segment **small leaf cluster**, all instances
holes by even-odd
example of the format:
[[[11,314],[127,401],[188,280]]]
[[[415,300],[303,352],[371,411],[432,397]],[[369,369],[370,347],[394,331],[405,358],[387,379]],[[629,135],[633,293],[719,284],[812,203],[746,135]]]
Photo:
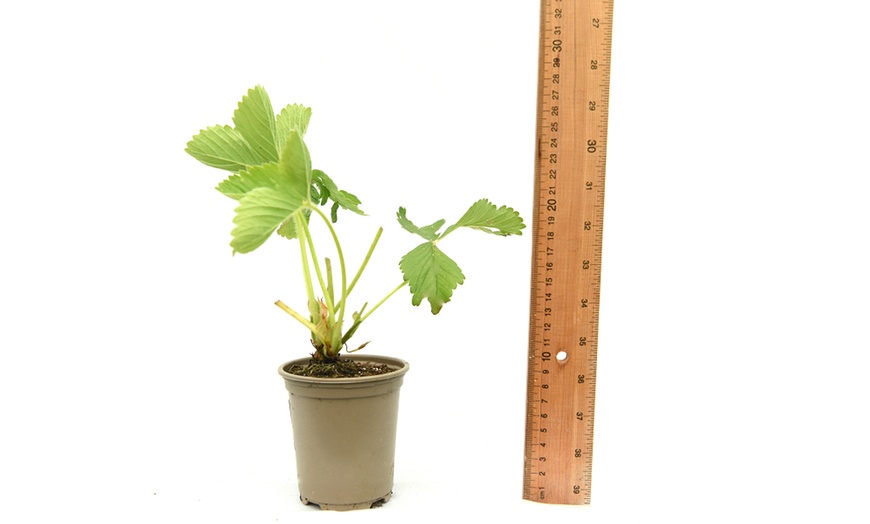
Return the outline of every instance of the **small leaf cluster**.
[[[476,201],[457,222],[441,231],[446,222],[442,219],[423,227],[416,226],[407,218],[405,208],[399,207],[397,218],[401,227],[425,240],[400,259],[399,266],[404,279],[371,308],[365,303],[350,315],[351,326],[344,329],[349,296],[365,270],[383,230],[379,229],[360,267],[350,280],[339,238],[332,224],[336,222],[339,208],[362,216],[361,202],[355,195],[339,188],[322,170],[313,169],[310,154],[304,140],[312,113],[310,108],[298,104],[288,105],[275,115],[269,96],[263,87],[257,86],[248,91],[239,103],[233,115],[233,125],[215,125],[202,130],[190,140],[185,151],[202,163],[232,173],[215,188],[237,202],[230,245],[235,253],[247,253],[256,249],[274,234],[298,241],[307,300],[307,315],[302,315],[280,301],[275,303],[309,330],[317,359],[334,360],[363,321],[399,290],[408,285],[415,306],[427,299],[433,314],[437,314],[465,278],[459,266],[439,248],[438,244],[454,230],[466,228],[500,236],[519,235],[525,226],[518,212],[506,206],[499,207],[484,199]],[[332,260],[318,258],[309,223],[315,215],[327,225],[338,259],[339,283],[335,282]],[[329,217],[321,208],[329,208]]]
[[[413,305],[420,305],[424,297],[428,300],[433,314],[437,314],[445,303],[449,301],[455,288],[464,282],[465,277],[456,262],[439,249],[437,245],[443,238],[460,227],[464,227],[502,236],[519,235],[525,226],[518,212],[506,206],[498,207],[484,198],[475,202],[457,222],[441,233],[437,233],[446,222],[442,219],[424,227],[417,227],[407,218],[405,208],[400,207],[397,216],[400,225],[409,232],[417,234],[426,240],[401,258],[400,265],[405,281],[409,283],[411,292]]]

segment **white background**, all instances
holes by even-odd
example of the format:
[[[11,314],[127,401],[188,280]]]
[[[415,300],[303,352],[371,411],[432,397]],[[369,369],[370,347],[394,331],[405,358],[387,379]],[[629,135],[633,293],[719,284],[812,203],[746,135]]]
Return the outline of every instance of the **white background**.
[[[232,109],[249,86],[263,84],[277,107],[296,101],[315,108],[307,139],[316,165],[362,199],[370,218],[344,217],[349,252],[359,255],[378,226],[387,228],[364,287],[371,301],[398,282],[397,258],[415,243],[392,219],[399,204],[419,223],[456,217],[483,195],[531,216],[539,3],[455,0],[432,2],[367,1],[11,2],[0,8],[0,117],[3,189],[0,294],[0,520],[6,522],[202,522],[399,521],[426,516],[484,516],[599,522],[868,522],[867,335],[868,117],[867,17],[856,2],[721,1],[717,2],[616,0],[593,496],[589,507],[545,506],[521,500],[530,235],[506,239],[461,232],[443,244],[469,277],[437,318],[395,297],[357,335],[372,351],[411,361],[402,394],[394,499],[379,510],[341,514],[318,511],[298,503],[286,393],[276,367],[307,352],[305,332],[272,304],[277,298],[298,306],[300,286],[293,243],[274,238],[255,254],[232,256],[228,245],[233,203],[212,189],[223,173],[204,167],[182,151],[191,136],[206,125],[230,123]]]

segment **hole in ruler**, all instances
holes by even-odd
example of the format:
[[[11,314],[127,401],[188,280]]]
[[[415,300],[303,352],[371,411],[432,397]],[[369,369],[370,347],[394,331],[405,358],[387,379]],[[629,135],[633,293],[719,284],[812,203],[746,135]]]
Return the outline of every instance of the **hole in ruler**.
[[[556,355],[556,359],[559,363],[563,363],[567,360],[568,356],[567,352],[563,351],[559,351]]]

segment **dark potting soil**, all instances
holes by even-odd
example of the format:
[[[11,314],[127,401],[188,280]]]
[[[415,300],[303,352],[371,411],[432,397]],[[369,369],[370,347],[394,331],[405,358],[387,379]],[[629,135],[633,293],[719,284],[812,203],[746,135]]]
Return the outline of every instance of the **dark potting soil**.
[[[333,362],[317,362],[313,360],[306,365],[294,365],[287,368],[287,372],[295,375],[322,378],[348,378],[372,376],[385,374],[395,370],[386,364],[367,362],[360,362],[347,359],[340,359]]]

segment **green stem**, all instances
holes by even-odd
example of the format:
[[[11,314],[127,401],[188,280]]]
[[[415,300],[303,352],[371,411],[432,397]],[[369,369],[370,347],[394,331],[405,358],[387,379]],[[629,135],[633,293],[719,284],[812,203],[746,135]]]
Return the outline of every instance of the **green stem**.
[[[327,281],[328,293],[329,299],[331,304],[334,304],[335,297],[334,296],[334,291],[333,276],[331,262],[329,258],[325,258],[325,262],[327,275]]]
[[[366,319],[394,294],[409,283],[407,281],[399,285],[390,292],[370,310],[365,315],[360,318],[359,322],[361,323]]]
[[[373,241],[359,269],[347,290],[347,296],[351,293],[364,271],[375,249],[383,230],[382,226],[377,232]]]
[[[320,216],[326,224],[334,241],[339,261],[341,276],[341,297],[337,306],[338,318],[336,323],[339,328],[333,333],[332,348],[337,348],[336,352],[340,350],[341,334],[341,328],[346,308],[347,286],[346,264],[338,237],[328,217],[317,207],[312,205],[309,208]]]
[[[318,280],[320,286],[326,301],[330,319],[330,322],[334,320],[334,314],[335,308],[329,292],[329,288],[324,280],[323,276],[310,231],[307,224],[303,219],[306,241],[310,251],[312,260]]]
[[[299,240],[302,260],[302,267],[308,300],[308,306],[309,312],[312,318],[319,316],[319,307],[315,297],[306,247],[306,242],[304,237],[306,233],[307,229],[304,224],[306,223],[304,215],[301,211],[297,211],[294,215],[294,219],[296,222],[297,236]]]
[[[279,300],[274,303],[280,308],[302,324],[307,328],[313,332],[317,329],[315,325],[303,317],[298,313],[285,304]]]

